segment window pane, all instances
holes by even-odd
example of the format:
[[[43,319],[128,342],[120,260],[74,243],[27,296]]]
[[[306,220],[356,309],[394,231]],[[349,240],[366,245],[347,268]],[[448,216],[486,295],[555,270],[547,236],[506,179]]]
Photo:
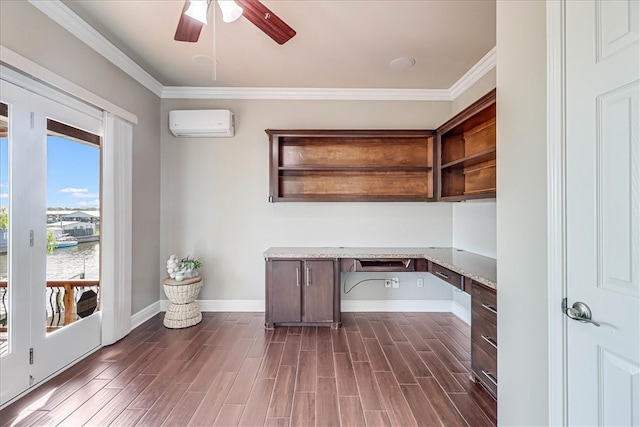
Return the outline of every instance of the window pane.
[[[9,344],[8,339],[8,329],[10,320],[8,316],[8,304],[9,300],[8,291],[8,224],[9,200],[8,171],[8,134],[9,130],[8,111],[8,105],[0,102],[0,357],[8,353]]]
[[[99,308],[100,245],[100,137],[52,120],[48,120],[47,157],[47,287],[47,330],[50,332],[91,314]]]

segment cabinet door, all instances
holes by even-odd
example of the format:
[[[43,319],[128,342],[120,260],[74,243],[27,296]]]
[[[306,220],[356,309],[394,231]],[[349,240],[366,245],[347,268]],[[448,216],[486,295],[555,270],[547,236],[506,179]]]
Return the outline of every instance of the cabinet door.
[[[333,322],[334,306],[334,262],[325,260],[304,261],[305,272],[304,291],[305,295],[304,312],[304,322]]]
[[[301,322],[301,302],[302,264],[300,261],[278,260],[274,261],[268,261],[268,270],[269,306],[266,308],[271,311],[269,316],[271,323]]]

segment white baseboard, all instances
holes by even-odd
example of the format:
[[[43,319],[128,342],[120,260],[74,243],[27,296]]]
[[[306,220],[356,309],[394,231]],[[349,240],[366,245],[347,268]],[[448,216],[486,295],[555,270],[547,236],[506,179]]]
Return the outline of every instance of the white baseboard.
[[[467,324],[470,325],[471,323],[471,312],[465,307],[454,301],[452,301],[451,304],[451,312]]]
[[[265,312],[265,300],[196,300],[202,312]],[[166,311],[170,304],[168,300],[160,300],[160,311]]]
[[[452,312],[452,300],[341,300],[341,311],[344,312]]]
[[[450,312],[454,314],[466,323],[470,325],[471,312],[461,305],[450,300],[341,300],[341,311],[346,312]],[[265,300],[197,300],[202,312],[265,312]],[[132,329],[161,311],[166,311],[170,304],[168,300],[162,299],[132,316]]]
[[[160,301],[156,301],[150,305],[134,314],[131,318],[131,330],[132,330],[139,326],[143,323],[148,320],[161,311],[161,306]]]

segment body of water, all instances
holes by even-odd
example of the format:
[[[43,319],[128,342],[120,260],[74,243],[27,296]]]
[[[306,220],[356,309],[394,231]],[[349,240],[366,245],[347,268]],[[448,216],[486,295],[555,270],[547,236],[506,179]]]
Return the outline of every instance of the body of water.
[[[92,242],[80,243],[76,246],[72,247],[55,249],[46,255],[47,280],[54,280],[79,279],[84,272],[84,279],[99,280],[99,242]],[[7,255],[0,255],[0,278],[5,279],[7,276]]]

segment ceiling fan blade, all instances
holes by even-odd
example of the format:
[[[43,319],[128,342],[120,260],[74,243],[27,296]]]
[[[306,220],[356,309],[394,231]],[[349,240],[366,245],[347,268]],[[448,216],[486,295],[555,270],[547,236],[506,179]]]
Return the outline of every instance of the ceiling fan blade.
[[[280,45],[285,43],[296,35],[296,31],[289,26],[258,0],[235,0],[244,9],[243,16],[251,22]]]
[[[203,26],[204,24],[184,14],[190,5],[190,0],[186,0],[181,13],[174,38],[175,41],[192,42],[197,42]]]

